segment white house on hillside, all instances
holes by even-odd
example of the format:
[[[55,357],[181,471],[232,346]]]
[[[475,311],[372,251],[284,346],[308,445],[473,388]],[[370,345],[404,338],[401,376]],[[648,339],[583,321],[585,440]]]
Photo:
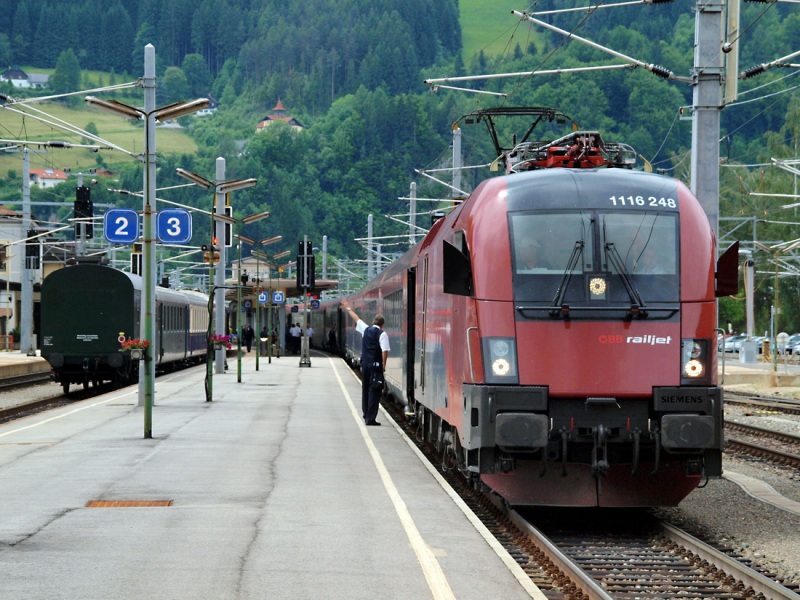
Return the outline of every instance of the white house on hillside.
[[[57,169],[30,169],[30,183],[41,188],[49,188],[54,186],[67,180],[67,175],[65,171]]]
[[[49,79],[49,75],[45,74],[29,74],[17,67],[7,69],[7,70],[0,74],[0,81],[10,81],[13,87],[18,88],[43,88],[47,87]]]

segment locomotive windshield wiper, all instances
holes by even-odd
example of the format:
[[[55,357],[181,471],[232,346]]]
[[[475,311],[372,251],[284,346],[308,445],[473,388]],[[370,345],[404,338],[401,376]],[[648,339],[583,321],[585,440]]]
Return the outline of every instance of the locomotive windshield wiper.
[[[567,319],[569,314],[569,307],[562,304],[570,281],[578,262],[583,252],[584,244],[584,240],[577,240],[568,261],[568,263],[558,287],[552,304],[553,310],[549,313],[555,318],[561,314]]]
[[[640,318],[646,318],[648,315],[644,302],[635,286],[631,280],[630,276],[613,242],[605,242],[605,248],[606,256],[617,271],[631,300],[631,305],[629,313],[630,317],[636,316]]]

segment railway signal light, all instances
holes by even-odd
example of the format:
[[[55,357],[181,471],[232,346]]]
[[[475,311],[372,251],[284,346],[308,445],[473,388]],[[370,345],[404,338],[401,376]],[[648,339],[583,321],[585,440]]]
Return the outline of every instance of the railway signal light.
[[[81,186],[76,188],[76,199],[74,202],[74,212],[73,217],[76,219],[91,219],[93,216],[93,204],[90,195],[90,188],[86,186]],[[75,222],[75,238],[79,239],[81,235],[81,223],[85,224],[84,231],[84,237],[88,239],[93,238],[93,224],[89,221]]]
[[[26,243],[25,258],[26,256],[26,268],[31,269],[38,269],[39,267],[41,246],[40,244],[40,240],[38,237],[34,239],[29,239]],[[26,238],[31,238],[37,235],[37,230],[28,230]]]
[[[130,259],[131,274],[142,275],[143,273],[143,258],[142,254],[143,250],[143,244],[139,242],[133,244]]]
[[[233,247],[233,238],[232,231],[233,223],[225,221],[224,224],[224,244],[226,248]],[[227,204],[224,209],[225,215],[232,218],[232,206],[229,204]],[[229,198],[229,194],[225,196]],[[215,243],[216,246],[216,240]]]
[[[209,246],[205,244],[201,245],[201,249],[203,253],[203,258],[204,262],[209,263],[218,263],[220,259],[219,249],[216,245],[217,239],[215,236],[212,243],[215,245]]]
[[[315,259],[312,249],[312,244],[309,240],[305,242],[299,242],[299,247],[296,260],[297,268],[297,273],[296,284],[298,289],[303,289],[307,291],[313,291],[315,288]]]

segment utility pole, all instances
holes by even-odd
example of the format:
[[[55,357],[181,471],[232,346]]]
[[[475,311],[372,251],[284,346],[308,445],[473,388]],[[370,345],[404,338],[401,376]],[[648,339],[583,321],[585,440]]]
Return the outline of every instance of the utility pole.
[[[21,353],[29,355],[35,354],[35,347],[33,343],[33,281],[34,269],[30,268],[30,261],[27,252],[23,252],[23,265],[21,283],[20,346]],[[30,156],[28,147],[23,147],[22,198],[22,232],[24,236],[28,237],[31,226],[30,174]]]
[[[462,186],[462,170],[463,166],[462,147],[462,130],[455,124],[452,129],[453,159],[453,172],[452,183],[453,201],[464,199],[461,192]]]
[[[416,182],[411,182],[410,186],[409,199],[410,208],[409,211],[409,248],[414,247],[416,236],[416,197]]]
[[[225,223],[221,220],[214,220],[214,237],[218,240],[219,250],[219,261],[215,266],[214,284],[216,289],[214,293],[215,311],[215,335],[222,336],[226,334],[225,301],[225,271],[226,257],[225,234]],[[216,161],[215,180],[216,184],[215,191],[215,205],[214,214],[225,216],[225,192],[220,190],[220,184],[225,181],[226,169],[226,161],[224,157],[218,157]],[[226,349],[217,349],[215,356],[215,372],[223,375],[226,359]]]
[[[725,0],[697,0],[696,6],[694,67],[692,73],[693,97],[692,145],[691,150],[691,177],[690,188],[701,204],[715,233],[718,233],[719,211],[719,159],[720,117],[723,106],[722,96],[723,88],[723,12],[725,8]]]
[[[376,273],[375,264],[375,260],[373,236],[373,215],[369,213],[367,228],[368,228],[367,235],[368,240],[367,245],[367,279],[371,280]]]

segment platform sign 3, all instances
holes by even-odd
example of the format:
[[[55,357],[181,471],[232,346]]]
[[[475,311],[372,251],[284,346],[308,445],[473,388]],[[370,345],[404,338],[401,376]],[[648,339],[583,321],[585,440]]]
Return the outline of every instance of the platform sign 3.
[[[104,236],[107,241],[114,244],[131,244],[137,241],[139,237],[139,217],[137,211],[132,209],[119,208],[115,209],[109,209],[104,215]]]
[[[166,209],[158,212],[156,221],[157,237],[163,243],[173,243],[177,244],[189,242],[192,236],[192,221],[191,216],[187,210],[181,209]]]

